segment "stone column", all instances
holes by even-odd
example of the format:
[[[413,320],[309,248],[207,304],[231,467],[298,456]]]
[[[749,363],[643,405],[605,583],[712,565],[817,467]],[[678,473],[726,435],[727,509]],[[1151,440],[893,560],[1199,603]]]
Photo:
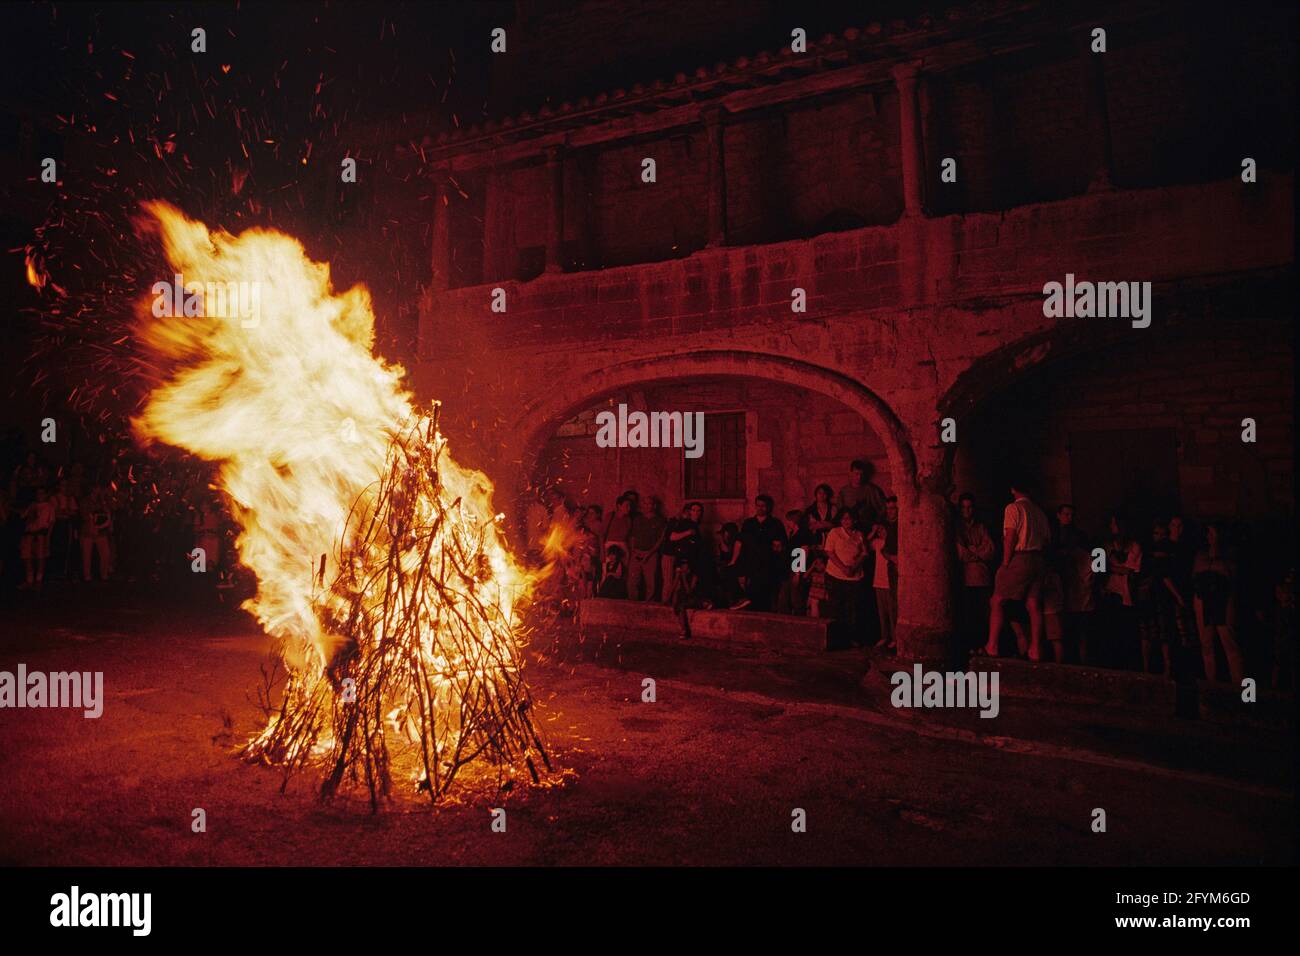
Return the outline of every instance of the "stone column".
[[[702,115],[705,124],[708,202],[707,248],[726,246],[727,240],[727,210],[724,142],[725,138],[724,109],[716,107],[705,110]]]
[[[892,71],[899,98],[900,118],[900,152],[902,169],[905,218],[923,215],[924,174],[924,152],[923,129],[920,118],[917,91],[920,64],[916,61],[896,65]]]
[[[1104,68],[1105,53],[1092,53],[1091,27],[1082,35],[1083,79],[1085,90],[1085,121],[1093,168],[1087,192],[1105,191],[1113,188],[1113,157]]]
[[[954,547],[952,523],[947,500],[943,495],[921,488],[900,496],[899,563],[899,602],[897,632],[897,655],[900,659],[941,661],[947,658],[955,629],[952,575]]]
[[[955,624],[954,587],[956,569],[953,521],[947,497],[951,472],[951,449],[938,441],[937,426],[931,421],[910,429],[913,435],[930,433],[926,443],[914,442],[917,459],[917,478],[914,485],[900,492],[898,657],[902,659],[936,661],[947,660],[954,645]]]
[[[450,191],[449,171],[445,169],[436,169],[433,176],[435,189],[434,202],[434,216],[431,259],[432,263],[432,275],[431,288],[435,293],[449,289],[450,279]]]
[[[547,147],[545,154],[548,189],[545,253],[546,257],[545,273],[558,273],[563,271],[564,199],[564,176],[563,147],[559,146]]]

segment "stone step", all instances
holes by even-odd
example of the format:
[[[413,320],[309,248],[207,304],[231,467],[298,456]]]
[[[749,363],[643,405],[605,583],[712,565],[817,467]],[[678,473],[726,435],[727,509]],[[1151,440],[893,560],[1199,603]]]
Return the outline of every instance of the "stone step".
[[[722,610],[692,610],[687,612],[692,640],[749,650],[761,649],[783,654],[814,655],[822,653],[826,646],[828,620],[758,612]],[[674,641],[680,639],[682,625],[670,607],[652,602],[594,598],[580,602],[579,622],[586,629],[602,627],[635,630],[641,634],[661,636]]]

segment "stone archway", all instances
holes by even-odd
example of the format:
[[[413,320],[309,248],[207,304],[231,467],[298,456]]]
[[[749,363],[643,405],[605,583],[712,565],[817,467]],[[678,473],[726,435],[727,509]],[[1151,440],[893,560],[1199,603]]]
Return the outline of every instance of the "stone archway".
[[[738,376],[772,380],[815,391],[835,399],[862,416],[884,443],[892,474],[899,476],[900,483],[910,487],[916,480],[916,462],[905,428],[885,401],[858,382],[841,373],[781,356],[733,351],[706,351],[637,359],[589,373],[523,407],[512,432],[520,441],[510,459],[522,464],[515,497],[525,494],[529,476],[549,435],[560,422],[600,396],[627,387],[663,379],[718,376]]]
[[[886,400],[844,373],[779,355],[751,352],[718,350],[644,357],[610,366],[556,385],[555,389],[521,408],[510,433],[517,437],[506,459],[518,465],[514,496],[517,510],[528,495],[528,483],[546,442],[559,424],[601,396],[622,389],[669,379],[743,377],[771,380],[823,394],[859,414],[882,441],[900,499],[900,540],[911,542],[906,557],[900,552],[900,598],[898,635],[901,657],[938,657],[952,628],[949,569],[946,547],[946,516],[920,487],[916,454],[907,428]]]

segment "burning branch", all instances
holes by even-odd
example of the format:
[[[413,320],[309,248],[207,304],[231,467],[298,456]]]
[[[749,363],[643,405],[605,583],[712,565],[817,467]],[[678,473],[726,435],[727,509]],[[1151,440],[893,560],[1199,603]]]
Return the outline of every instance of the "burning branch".
[[[373,809],[391,789],[392,744],[412,753],[421,768],[419,787],[436,800],[446,793],[462,768],[480,758],[502,768],[525,769],[538,782],[538,759],[549,772],[551,763],[533,724],[531,698],[522,677],[511,607],[494,575],[484,542],[496,529],[483,527],[442,485],[439,460],[446,444],[437,431],[437,407],[433,416],[417,420],[394,438],[384,475],[355,502],[335,556],[336,573],[315,604],[325,630],[342,638],[331,658],[309,675],[292,676],[278,717],[245,750],[245,756],[299,770],[319,754],[326,770],[320,794],[329,799],[346,779],[366,784]]]
[[[204,299],[182,313],[141,302],[141,338],[161,376],[134,425],[141,437],[169,442],[220,463],[219,480],[243,529],[238,541],[240,560],[258,575],[258,594],[245,604],[275,639],[287,674],[281,704],[243,755],[285,768],[286,778],[309,767],[322,767],[321,797],[330,798],[347,782],[366,786],[374,809],[391,790],[394,768],[409,769],[434,801],[443,796],[469,764],[483,760],[507,774],[526,768],[534,781],[550,763],[534,727],[531,701],[522,675],[516,606],[537,580],[516,565],[499,531],[487,478],[454,462],[438,429],[436,403],[428,416],[416,411],[402,383],[402,370],[372,355],[374,316],[364,287],[335,292],[327,266],[309,261],[298,241],[273,230],[251,229],[238,236],[210,230],[162,203],[151,203],[175,285]],[[212,289],[257,289],[255,316],[214,305]]]

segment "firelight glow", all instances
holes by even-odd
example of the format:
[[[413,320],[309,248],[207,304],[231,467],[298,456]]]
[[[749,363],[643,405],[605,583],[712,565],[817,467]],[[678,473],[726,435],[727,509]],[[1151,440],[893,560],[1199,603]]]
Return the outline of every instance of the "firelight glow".
[[[334,748],[338,767],[354,758],[344,756],[338,692],[343,673],[353,677],[362,702],[412,744],[423,739],[425,774],[437,779],[439,762],[461,757],[462,736],[473,731],[457,703],[466,694],[520,687],[515,605],[536,579],[515,563],[502,538],[487,476],[458,466],[403,384],[403,369],[373,356],[374,320],[369,293],[362,285],[336,293],[326,264],[311,262],[298,240],[277,231],[255,228],[236,236],[210,229],[162,202],[145,206],[158,228],[170,267],[204,288],[251,282],[262,289],[260,322],[254,327],[229,318],[202,316],[155,317],[145,301],[138,320],[145,345],[169,372],[157,385],[134,424],[140,437],[177,446],[219,464],[219,482],[241,527],[238,557],[258,578],[258,593],[244,605],[277,641],[290,672],[289,703],[311,716],[313,731],[293,738],[298,751],[309,747],[317,758]],[[391,582],[426,579],[469,557],[478,571],[453,579],[447,572],[414,592]],[[437,449],[428,460],[412,458],[411,435],[422,435],[421,450]],[[265,753],[272,762],[304,761],[302,752]],[[391,529],[393,508],[411,516],[401,531]],[[395,638],[390,612],[408,621]],[[274,736],[283,712],[263,732],[264,740]],[[413,465],[433,478],[411,479]],[[325,728],[333,711],[333,736]]]

